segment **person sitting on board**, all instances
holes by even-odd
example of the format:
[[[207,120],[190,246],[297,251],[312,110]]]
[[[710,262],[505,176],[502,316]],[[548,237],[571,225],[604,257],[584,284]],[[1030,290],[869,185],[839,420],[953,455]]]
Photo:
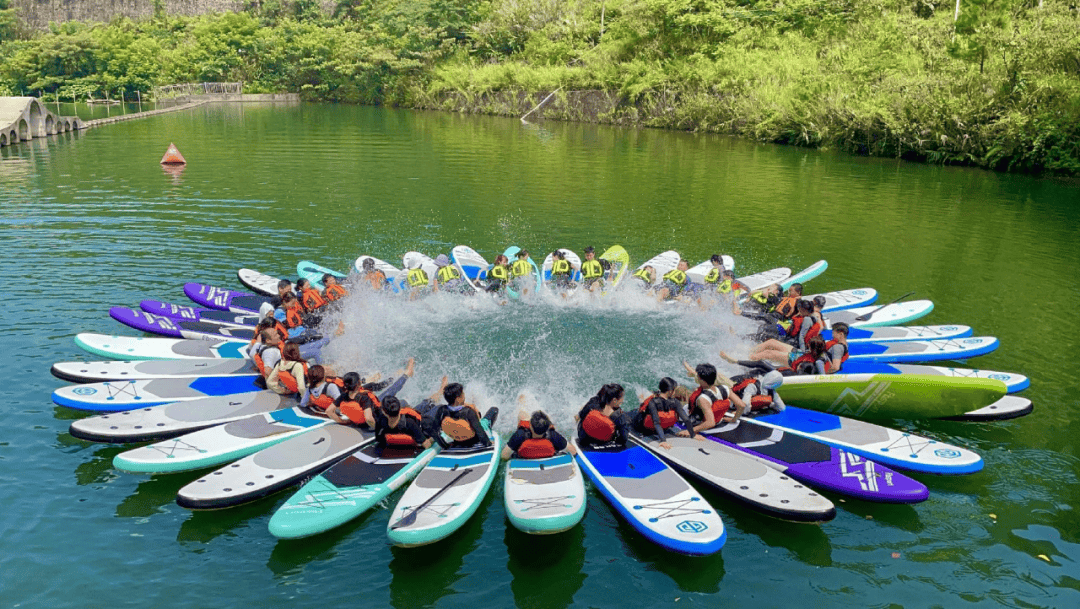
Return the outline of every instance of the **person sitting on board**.
[[[280,395],[302,395],[307,392],[306,379],[308,368],[307,361],[301,357],[298,345],[287,341],[281,347],[281,357],[271,369],[266,378],[266,385],[268,389]]]
[[[501,254],[496,256],[494,263],[489,268],[486,273],[487,283],[485,290],[489,293],[496,294],[500,294],[504,292],[509,282],[510,274],[509,260],[505,255]]]
[[[812,316],[816,323],[820,325],[822,329],[826,328],[828,325],[823,310],[827,303],[827,298],[823,295],[815,295],[811,301],[813,307]]]
[[[342,379],[341,395],[336,399],[332,408],[327,408],[325,412],[329,418],[340,424],[349,424],[359,426],[364,426],[370,429],[374,429],[374,416],[371,409],[380,407],[382,401],[389,397],[394,396],[401,390],[408,378],[412,377],[414,373],[414,359],[410,358],[405,367],[396,380],[385,389],[376,397],[373,391],[363,384],[363,380],[357,372],[346,373]]]
[[[742,290],[745,286],[736,282],[734,289],[736,293],[732,308],[734,314],[757,320],[770,325],[775,325],[776,319],[774,312],[781,299],[782,289],[779,284],[771,284],[764,289],[753,292]]]
[[[621,407],[625,397],[625,392],[622,385],[612,383],[603,385],[596,395],[591,397],[577,415],[577,441],[580,446],[607,445],[625,446],[629,436],[630,424],[627,416],[622,412]]]
[[[248,354],[262,377],[264,387],[266,377],[281,358],[281,349],[282,337],[280,333],[274,326],[272,317],[268,328],[265,323],[261,322],[248,348]]]
[[[732,383],[731,392],[740,397],[747,410],[752,411],[758,411],[771,408],[774,412],[781,412],[787,407],[776,390],[783,384],[784,377],[769,361],[736,361],[724,356],[728,361],[751,369],[750,373],[736,376],[731,378]],[[741,417],[744,410],[738,410],[731,422],[735,424]]]
[[[373,291],[381,291],[387,287],[387,277],[382,271],[377,269],[373,258],[368,257],[363,260],[362,265],[362,277],[368,284]]]
[[[305,388],[300,403],[300,407],[324,412],[327,408],[332,406],[340,395],[343,384],[343,379],[330,375],[324,366],[316,364],[309,367],[305,381]]]
[[[803,285],[797,282],[790,285],[786,294],[775,307],[774,311],[778,315],[780,320],[785,320],[793,318],[797,313],[797,305],[803,294]]]
[[[695,379],[698,386],[696,390],[691,393],[688,399],[688,414],[694,425],[694,431],[698,432],[712,428],[718,425],[734,406],[740,414],[745,409],[745,405],[739,396],[730,391],[729,387],[716,382],[719,374],[715,366],[707,363],[700,364],[692,369],[688,362],[684,361],[683,365],[690,377]]]
[[[590,291],[594,291],[598,288],[604,288],[604,283],[605,271],[602,262],[596,259],[593,246],[587,246],[584,250],[585,259],[581,265],[581,272],[583,284],[586,289]]]
[[[286,293],[293,293],[293,289],[292,282],[286,279],[283,279],[278,282],[277,295],[271,298],[270,303],[275,310],[282,306],[282,299]]]
[[[380,408],[374,408],[371,412],[374,419],[375,441],[380,448],[409,448],[418,447],[426,449],[435,441],[425,435],[420,422],[421,416],[405,402],[393,396],[388,396],[382,403]]]
[[[319,321],[317,316],[305,316],[304,312],[297,297],[291,291],[282,296],[282,307],[275,310],[274,316],[286,333],[288,339],[301,344],[319,338],[315,333],[309,332],[308,325],[313,325]]]
[[[313,287],[308,279],[301,278],[296,281],[296,292],[301,303],[302,308],[308,313],[312,313],[321,309],[327,306],[328,302],[320,292]]]
[[[323,297],[329,304],[340,300],[348,296],[348,292],[340,283],[337,277],[329,273],[325,273],[322,278],[322,282],[324,286]]]
[[[431,289],[431,280],[419,261],[414,261],[413,266],[408,269],[406,276],[406,280],[407,284],[410,289],[410,299],[413,300],[422,295],[429,293]]]
[[[686,289],[689,282],[686,272],[689,268],[688,263],[684,260],[680,259],[675,269],[671,270],[663,276],[662,281],[657,291],[657,298],[661,301],[669,300],[680,296]]]
[[[710,258],[710,263],[712,267],[704,277],[704,285],[715,289],[721,281],[726,269],[723,263],[723,257],[719,254],[713,254]]]
[[[554,288],[565,290],[571,289],[576,286],[573,281],[573,276],[574,270],[570,262],[566,259],[566,255],[564,251],[558,249],[552,252],[552,267],[550,273],[550,282]]]
[[[560,433],[556,431],[549,418],[543,411],[538,410],[527,416],[523,410],[519,415],[519,424],[517,430],[507,441],[501,453],[501,458],[506,461],[512,457],[524,459],[536,459],[553,457],[559,452],[565,450],[571,454],[576,454],[575,450]]]
[[[678,385],[671,377],[663,377],[659,383],[658,390],[647,396],[639,407],[632,420],[633,427],[636,432],[643,435],[655,434],[662,448],[670,449],[671,445],[666,441],[666,431],[671,428],[677,423],[681,423],[688,431],[688,437],[695,437],[696,433],[682,403],[672,397],[673,393]]]
[[[655,268],[651,265],[646,265],[635,271],[632,276],[642,282],[641,285],[646,288],[651,287],[656,277]]]
[[[464,387],[459,383],[451,383],[442,390],[446,404],[422,411],[424,415],[425,432],[436,440],[443,448],[481,446],[491,446],[491,440],[481,424],[479,411],[476,406],[465,402]],[[448,442],[444,436],[451,438]]]
[[[831,327],[832,338],[825,343],[826,353],[829,360],[828,373],[833,374],[840,372],[844,363],[848,360],[849,354],[847,337],[849,332],[849,325],[843,322],[837,322]]]
[[[451,264],[448,258],[445,254],[440,254],[435,260],[435,264],[437,268],[436,279],[434,286],[434,291],[442,291],[459,294],[470,294],[474,293],[468,284],[454,265]]]
[[[530,285],[535,282],[533,275],[533,264],[530,262],[528,250],[521,249],[516,255],[516,259],[510,269],[511,278],[515,288],[523,295],[528,294]]]

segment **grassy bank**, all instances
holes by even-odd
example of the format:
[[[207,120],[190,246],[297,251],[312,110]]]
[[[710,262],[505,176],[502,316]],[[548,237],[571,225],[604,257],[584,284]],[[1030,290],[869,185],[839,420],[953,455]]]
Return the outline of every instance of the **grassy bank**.
[[[1080,19],[1075,3],[965,0],[955,24],[951,2],[938,7],[927,0],[812,0],[741,2],[730,0],[397,0],[341,0],[334,15],[320,15],[307,4],[264,3],[258,11],[183,19],[163,16],[144,23],[117,21],[107,25],[64,24],[30,40],[6,40],[0,43],[0,88],[15,93],[92,94],[120,88],[145,91],[155,83],[241,79],[251,91],[298,90],[306,99],[522,115],[540,100],[536,93],[560,90],[545,110],[547,116],[727,133],[765,141],[941,163],[968,164],[1002,170],[1080,175]]]

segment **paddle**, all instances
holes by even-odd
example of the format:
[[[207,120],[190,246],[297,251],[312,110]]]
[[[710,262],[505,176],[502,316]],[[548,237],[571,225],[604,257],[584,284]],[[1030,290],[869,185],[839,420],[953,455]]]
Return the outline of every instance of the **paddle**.
[[[916,292],[912,291],[900,297],[889,303],[882,305],[875,309],[865,314],[859,316],[854,319],[857,321],[864,321],[868,320],[876,313],[882,309],[886,307],[896,303],[906,298],[915,294]]]
[[[466,468],[457,476],[428,499],[408,514],[389,527],[392,529],[396,529],[402,526],[411,526],[415,521],[419,512],[431,504],[446,491],[471,472],[473,468]]]

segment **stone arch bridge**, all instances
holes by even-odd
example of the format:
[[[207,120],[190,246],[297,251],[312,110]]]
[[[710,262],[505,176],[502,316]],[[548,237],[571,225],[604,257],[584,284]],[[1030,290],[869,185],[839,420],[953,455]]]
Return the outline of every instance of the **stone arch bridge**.
[[[85,128],[84,122],[76,117],[60,116],[49,111],[37,97],[0,97],[0,147],[36,138]]]

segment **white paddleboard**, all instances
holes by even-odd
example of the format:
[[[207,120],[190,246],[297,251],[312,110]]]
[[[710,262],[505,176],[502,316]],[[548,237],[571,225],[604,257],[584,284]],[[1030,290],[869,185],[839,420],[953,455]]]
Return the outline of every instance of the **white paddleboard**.
[[[847,309],[869,305],[876,301],[878,295],[876,290],[872,288],[859,288],[804,296],[803,298],[811,301],[818,296],[824,296],[826,300],[822,310],[826,313],[839,310]]]
[[[781,283],[791,275],[791,269],[784,267],[777,268],[736,279],[739,282],[746,286],[752,293],[763,289],[773,284],[777,284]]]
[[[781,283],[781,287],[785,290],[791,285],[798,282],[806,282],[820,275],[827,269],[828,265],[825,260],[820,260],[801,271],[790,276]]]
[[[278,295],[278,285],[281,279],[247,268],[240,268],[237,273],[240,283],[257,294],[274,297]]]
[[[107,381],[138,380],[161,378],[185,378],[227,376],[243,376],[260,374],[252,360],[235,358],[231,359],[209,359],[160,360],[143,360],[125,361],[117,360],[86,362],[59,362],[52,365],[51,373],[58,378],[74,383],[90,383]]]
[[[435,281],[438,268],[435,264],[434,259],[424,254],[414,251],[410,251],[403,255],[403,268],[401,274],[401,284],[404,289],[408,289],[407,278],[408,271],[418,264],[425,272],[429,279],[429,286]]]
[[[208,341],[191,339],[151,338],[81,333],[76,335],[75,342],[79,347],[91,353],[102,357],[125,360],[186,359],[229,358],[248,358],[247,348],[250,342],[239,340],[224,340]]]
[[[901,325],[922,317],[930,313],[934,306],[930,300],[915,300],[915,301],[896,303],[880,306],[874,305],[843,310],[826,314],[825,318],[829,326],[834,323],[843,322],[853,327],[867,327]],[[869,313],[873,313],[868,320],[862,321],[855,318]]]
[[[706,275],[714,268],[710,258],[690,268],[687,272],[687,276],[689,280],[699,284],[704,284]],[[734,262],[733,257],[726,255],[721,256],[723,266],[727,270],[734,271]]]
[[[515,528],[527,533],[538,534],[554,534],[570,529],[584,518],[586,506],[586,494],[582,475],[577,464],[569,454],[562,453],[549,458],[539,459],[512,458],[506,466],[504,490],[504,505],[508,517]]]
[[[487,272],[490,265],[482,256],[470,247],[465,245],[459,245],[452,248],[451,258],[457,269],[475,290],[482,291],[487,277]]]
[[[653,257],[638,267],[635,272],[639,271],[647,266],[652,266],[655,272],[651,286],[657,285],[661,282],[664,275],[674,269],[675,269],[681,259],[679,253],[673,250],[669,250]],[[636,285],[642,285],[639,279]]]
[[[363,266],[365,259],[370,259],[374,261],[375,269],[381,271],[386,277],[389,285],[395,286],[403,271],[392,264],[372,256],[362,255],[355,260],[354,267],[356,272],[362,276],[364,272]]]
[[[581,259],[576,253],[569,249],[563,248],[557,248],[565,254],[566,259],[570,264],[572,269],[571,276],[571,281],[577,282],[581,282]],[[544,285],[550,285],[551,281],[551,271],[553,267],[554,259],[552,253],[548,253],[541,266],[541,277]]]

